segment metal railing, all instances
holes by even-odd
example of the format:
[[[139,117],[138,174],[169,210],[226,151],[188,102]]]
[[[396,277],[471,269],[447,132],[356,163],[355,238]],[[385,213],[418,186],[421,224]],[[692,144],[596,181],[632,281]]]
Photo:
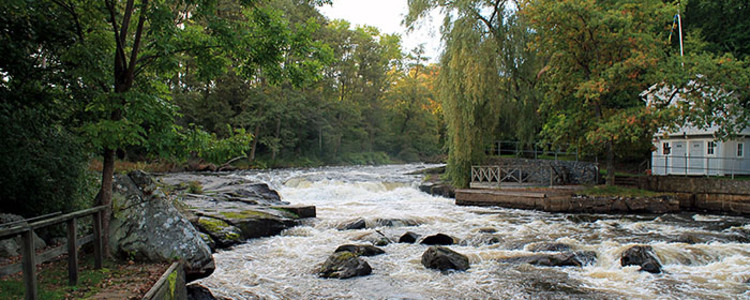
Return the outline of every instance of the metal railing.
[[[101,269],[103,264],[102,233],[101,223],[102,213],[107,206],[100,206],[92,208],[58,216],[57,213],[33,218],[24,221],[4,224],[6,228],[0,229],[0,239],[20,235],[22,239],[22,262],[0,267],[0,277],[17,273],[22,271],[25,289],[25,300],[38,299],[38,291],[36,275],[36,265],[49,261],[58,256],[67,253],[68,257],[68,269],[69,285],[76,285],[78,281],[78,247],[90,242],[94,242],[95,269]],[[34,230],[62,223],[67,223],[67,245],[54,248],[37,255],[34,243]],[[77,220],[88,216],[93,216],[93,234],[78,238],[77,233]],[[43,217],[50,217],[29,224],[28,220],[36,220]]]
[[[577,162],[579,159],[579,155],[578,151],[569,152],[560,147],[556,148],[549,144],[545,146],[534,143],[525,148],[526,144],[516,141],[495,141],[485,152],[489,155],[504,156],[511,155],[515,157],[533,158],[536,159],[545,157],[556,160],[562,157],[574,158]]]
[[[685,154],[672,154],[668,155],[658,154],[653,154],[651,161],[651,174],[658,175],[695,175],[718,176],[750,175],[750,160],[743,157],[701,156]]]
[[[552,185],[560,179],[560,176],[553,166],[512,165],[505,166],[472,166],[471,171],[471,181],[470,186],[476,188],[499,188],[501,183],[524,184],[547,184]]]

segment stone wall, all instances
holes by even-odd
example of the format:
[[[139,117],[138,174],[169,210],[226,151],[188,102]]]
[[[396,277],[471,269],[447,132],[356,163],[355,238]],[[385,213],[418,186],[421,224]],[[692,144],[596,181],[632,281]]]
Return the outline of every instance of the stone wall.
[[[550,184],[550,172],[546,170],[552,169],[557,178],[554,182],[555,185],[578,184],[596,184],[598,179],[598,169],[597,164],[592,162],[551,160],[514,158],[495,158],[487,165],[510,166],[522,166],[523,171],[530,170],[541,170],[530,174],[529,181],[532,182]]]
[[[699,177],[658,176],[651,176],[644,180],[642,188],[655,191],[679,193],[706,194],[721,194],[744,195],[750,195],[750,181]]]
[[[686,210],[736,214],[750,215],[750,181],[699,177],[655,176],[641,178],[639,187],[650,190],[661,192],[674,193],[679,200],[681,209]]]

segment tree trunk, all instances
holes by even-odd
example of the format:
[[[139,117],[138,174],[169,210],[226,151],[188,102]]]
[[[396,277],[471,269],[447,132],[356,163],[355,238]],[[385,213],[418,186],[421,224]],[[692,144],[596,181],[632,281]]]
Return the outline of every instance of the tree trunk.
[[[606,167],[607,171],[606,184],[608,186],[612,186],[614,185],[615,177],[614,154],[614,148],[613,141],[611,138],[607,143],[607,150]]]
[[[102,215],[102,231],[104,254],[107,257],[111,257],[111,253],[109,245],[109,228],[112,212],[112,207],[111,203],[112,195],[113,178],[115,163],[115,149],[105,148],[104,151],[104,158],[102,174],[102,184],[100,192],[99,205],[107,206]]]

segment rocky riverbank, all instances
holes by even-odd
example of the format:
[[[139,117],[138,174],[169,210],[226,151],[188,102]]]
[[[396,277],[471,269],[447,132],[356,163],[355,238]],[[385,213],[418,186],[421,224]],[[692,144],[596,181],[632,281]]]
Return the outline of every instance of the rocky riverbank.
[[[110,228],[110,248],[113,254],[122,259],[129,260],[157,262],[183,261],[187,282],[211,275],[215,268],[212,252],[218,249],[231,247],[253,238],[272,236],[299,224],[303,218],[315,217],[315,207],[291,206],[282,200],[279,194],[264,183],[259,183],[228,175],[201,175],[182,173],[166,174],[155,178],[141,171],[133,171],[126,175],[117,175],[113,189],[113,216]]]

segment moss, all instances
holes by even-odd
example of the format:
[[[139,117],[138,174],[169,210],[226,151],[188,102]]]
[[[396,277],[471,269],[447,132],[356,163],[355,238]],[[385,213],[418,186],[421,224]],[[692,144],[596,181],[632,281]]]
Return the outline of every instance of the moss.
[[[171,298],[169,299],[176,299],[175,290],[176,292],[177,274],[178,270],[175,269],[170,275],[169,274],[167,279],[168,283],[168,287],[170,291]]]
[[[274,217],[271,214],[259,211],[245,210],[246,211],[230,212],[221,212],[220,214],[227,218],[232,219],[241,220],[255,218],[264,218],[266,219]]]
[[[198,221],[200,225],[208,231],[213,232],[219,232],[223,230],[231,225],[224,221],[218,219],[205,217],[201,217]]]
[[[239,234],[233,231],[227,229],[232,226],[228,223],[222,220],[213,218],[205,217],[201,217],[198,221],[201,227],[213,234],[224,234],[223,238],[227,240],[238,240],[241,238]]]
[[[282,207],[272,207],[272,209],[276,210],[289,214],[289,216],[293,218],[294,219],[300,219],[300,216],[290,210],[286,209]]]

